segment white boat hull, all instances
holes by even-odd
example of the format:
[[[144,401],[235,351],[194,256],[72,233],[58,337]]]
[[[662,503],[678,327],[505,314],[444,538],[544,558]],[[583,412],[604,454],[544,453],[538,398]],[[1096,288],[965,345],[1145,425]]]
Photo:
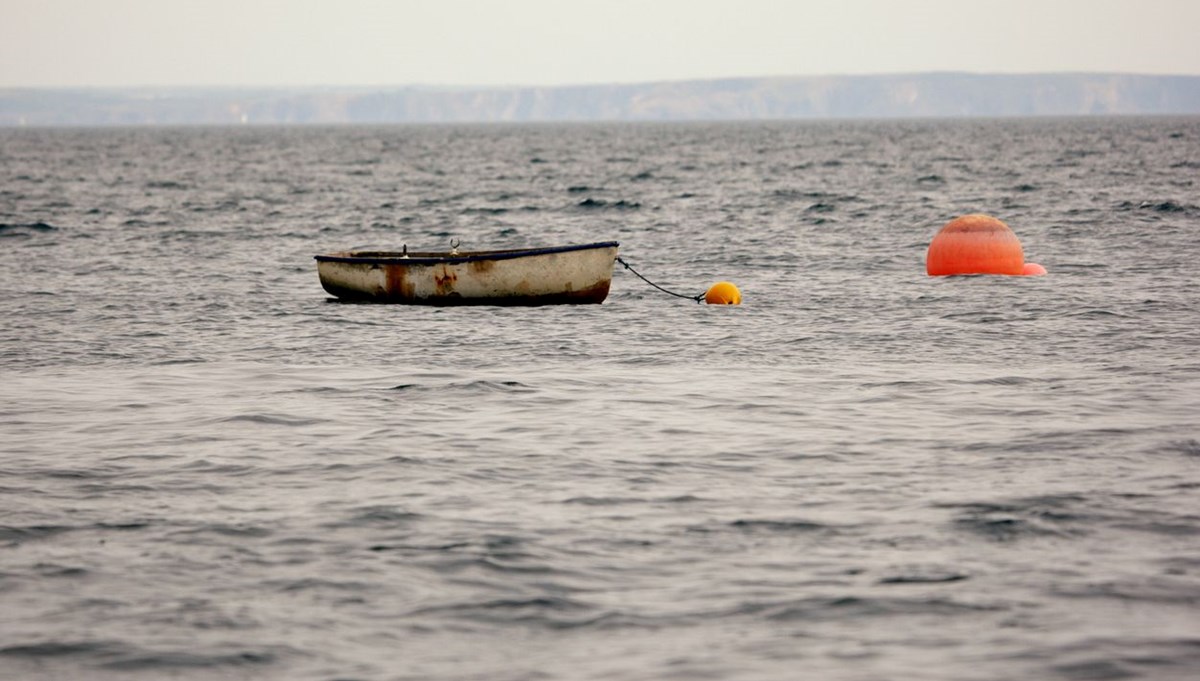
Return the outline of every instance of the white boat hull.
[[[449,253],[345,252],[316,256],[321,284],[326,291],[340,299],[407,304],[442,305],[528,305],[601,303],[607,296],[618,248],[616,241],[578,246],[500,251]]]

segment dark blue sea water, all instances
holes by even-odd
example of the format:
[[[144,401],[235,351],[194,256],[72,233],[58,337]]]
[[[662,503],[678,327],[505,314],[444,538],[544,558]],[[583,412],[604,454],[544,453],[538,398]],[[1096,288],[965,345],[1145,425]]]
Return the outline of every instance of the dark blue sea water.
[[[1098,119],[812,123],[0,130],[0,679],[573,680],[1196,679],[1200,663],[1200,119]],[[743,306],[706,306],[665,296],[619,268],[603,306],[441,309],[331,303],[317,281],[313,254],[355,247],[445,249],[452,238],[475,250],[620,240],[622,257],[663,286],[694,295],[721,278],[741,286]],[[942,223],[971,211],[1005,219],[1048,277],[925,277],[924,250]]]

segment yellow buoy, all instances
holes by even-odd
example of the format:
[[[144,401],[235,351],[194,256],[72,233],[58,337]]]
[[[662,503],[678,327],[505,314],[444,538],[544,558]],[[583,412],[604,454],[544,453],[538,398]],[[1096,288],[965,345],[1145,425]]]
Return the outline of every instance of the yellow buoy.
[[[705,295],[705,303],[712,304],[739,305],[741,302],[741,295],[739,290],[733,283],[722,281],[714,284],[708,289]]]

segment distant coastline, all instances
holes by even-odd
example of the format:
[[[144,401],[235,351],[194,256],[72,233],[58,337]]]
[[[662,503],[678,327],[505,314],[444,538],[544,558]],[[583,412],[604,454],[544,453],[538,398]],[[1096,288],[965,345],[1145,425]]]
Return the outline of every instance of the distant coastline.
[[[983,74],[943,72],[887,75],[744,78],[648,83],[540,87],[331,87],[229,88],[207,87],[87,88],[0,88],[0,126],[68,126],[405,123],[603,121],[679,121],[983,117],[1200,114],[1200,76],[1140,75],[1101,73],[1021,74]]]

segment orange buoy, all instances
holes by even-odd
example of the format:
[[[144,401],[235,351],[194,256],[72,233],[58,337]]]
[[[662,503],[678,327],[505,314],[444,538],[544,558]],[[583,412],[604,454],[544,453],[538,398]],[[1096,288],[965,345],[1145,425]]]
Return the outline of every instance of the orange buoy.
[[[741,302],[741,297],[739,289],[732,282],[721,281],[714,284],[706,291],[705,300],[706,304],[724,304],[739,305]]]
[[[1020,275],[1024,273],[1024,256],[1021,244],[1010,228],[1003,222],[993,217],[980,214],[972,214],[957,218],[946,224],[932,240],[927,253],[927,274],[931,276],[981,274]]]
[[[1030,263],[1026,262],[1024,266],[1022,274],[1025,276],[1039,276],[1048,274],[1046,268],[1036,263]]]

